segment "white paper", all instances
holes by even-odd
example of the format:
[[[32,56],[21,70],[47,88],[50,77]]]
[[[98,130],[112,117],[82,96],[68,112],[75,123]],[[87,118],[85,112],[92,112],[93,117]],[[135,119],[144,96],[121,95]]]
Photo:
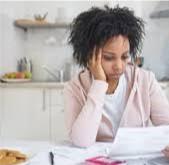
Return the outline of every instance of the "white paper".
[[[164,155],[160,152],[168,145],[169,145],[169,126],[158,126],[160,127],[156,127],[136,128],[120,128],[118,132],[115,140],[114,143],[111,148],[110,155],[113,157],[121,158],[119,157],[128,158],[126,157],[131,158],[150,157],[153,157],[162,156]]]

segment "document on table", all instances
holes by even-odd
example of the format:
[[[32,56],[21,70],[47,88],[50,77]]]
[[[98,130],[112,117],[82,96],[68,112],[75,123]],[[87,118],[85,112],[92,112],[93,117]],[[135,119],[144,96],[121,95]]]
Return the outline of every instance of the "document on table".
[[[73,165],[78,164],[82,162],[86,159],[88,158],[97,156],[102,155],[107,155],[106,148],[111,144],[105,143],[97,143],[94,145],[88,148],[82,148],[76,147],[71,144],[68,142],[62,145],[58,145],[52,148],[51,149],[50,151],[52,151],[54,155],[54,160],[55,164],[66,165]],[[37,154],[30,162],[31,165],[33,164],[40,165],[50,165],[49,152],[49,150],[46,152],[42,152]]]
[[[159,156],[163,156],[161,152],[162,149],[167,145],[169,145],[169,126],[161,126],[157,127],[137,128],[120,128],[117,133],[117,135],[114,142],[110,143],[102,143],[98,142],[91,146],[92,147],[84,148],[80,148],[76,147],[69,143],[67,143],[53,147],[51,150],[54,154],[54,160],[56,164],[68,165],[72,165],[77,164],[81,162],[84,162],[85,159],[97,156],[109,156],[113,158],[122,160],[145,158],[155,158]],[[36,159],[36,163],[41,160],[44,160],[39,164],[43,165],[42,164],[48,165],[49,163],[49,151],[45,153],[39,153],[35,159]],[[45,156],[46,153],[46,158]]]
[[[115,140],[112,146],[111,145],[111,150],[109,154],[111,157],[122,158],[139,158],[163,156],[163,153],[162,155],[161,150],[165,148],[168,144],[169,146],[169,126],[160,126],[156,127],[136,128],[120,128],[117,133]]]

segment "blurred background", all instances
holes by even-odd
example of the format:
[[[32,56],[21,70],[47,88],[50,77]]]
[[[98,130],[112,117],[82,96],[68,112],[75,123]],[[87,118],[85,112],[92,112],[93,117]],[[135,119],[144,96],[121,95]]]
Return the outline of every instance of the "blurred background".
[[[5,83],[0,83],[0,140],[9,138],[29,140],[45,140],[55,142],[62,141],[67,138],[64,123],[64,102],[63,91],[65,82],[72,78],[73,75],[78,72],[80,68],[73,63],[72,56],[72,47],[67,42],[69,34],[70,23],[79,13],[94,6],[102,7],[106,4],[112,7],[118,4],[121,6],[126,6],[134,10],[136,15],[143,18],[146,23],[145,28],[146,34],[142,52],[136,62],[139,66],[154,72],[162,88],[169,100],[169,1],[89,1],[84,1],[0,1],[0,75],[1,79],[7,73],[16,73],[6,75]],[[26,72],[26,76],[19,72]],[[29,81],[29,83],[24,83],[25,81]]]
[[[81,12],[93,6],[98,6],[102,7],[106,4],[113,7],[114,5],[127,6],[135,11],[135,14],[143,18],[146,23],[145,27],[146,31],[146,36],[144,41],[143,52],[139,55],[144,57],[144,62],[142,67],[153,71],[155,74],[158,80],[164,80],[169,79],[169,5],[169,1],[53,1],[49,2],[45,1],[22,1],[18,2],[16,1],[9,2],[1,1],[0,6],[0,76],[7,72],[11,72],[17,70],[18,60],[24,57],[31,61],[32,66],[33,80],[38,81],[51,81],[55,79],[53,75],[49,73],[49,70],[56,73],[56,70],[62,70],[64,78],[64,80],[68,80],[71,76],[70,69],[74,74],[77,69],[73,64],[72,59],[72,48],[67,43],[67,39],[69,32],[69,25],[73,19],[75,17]],[[15,20],[35,20],[36,15],[43,17],[46,13],[45,21],[54,24],[53,26],[41,27],[43,26],[28,26],[28,28],[19,28],[13,24]],[[61,24],[64,26],[58,26],[55,24]]]

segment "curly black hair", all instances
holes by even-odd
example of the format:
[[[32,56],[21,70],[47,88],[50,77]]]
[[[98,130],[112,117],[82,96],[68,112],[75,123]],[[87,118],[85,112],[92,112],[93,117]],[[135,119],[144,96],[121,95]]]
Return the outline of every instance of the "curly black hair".
[[[130,54],[132,58],[135,58],[138,52],[141,52],[141,50],[143,43],[143,39],[145,34],[144,29],[144,22],[141,18],[137,17],[134,15],[134,11],[126,7],[119,7],[118,5],[113,8],[109,8],[106,4],[103,9],[97,7],[93,7],[91,8],[87,11],[80,13],[73,21],[71,25],[71,29],[69,39],[68,43],[69,42],[73,47],[73,57],[74,59],[80,66],[87,67],[88,62],[89,60],[92,56],[92,52],[95,46],[98,47],[103,47],[106,42],[106,41],[112,37],[120,35],[127,37],[129,39],[130,47]]]

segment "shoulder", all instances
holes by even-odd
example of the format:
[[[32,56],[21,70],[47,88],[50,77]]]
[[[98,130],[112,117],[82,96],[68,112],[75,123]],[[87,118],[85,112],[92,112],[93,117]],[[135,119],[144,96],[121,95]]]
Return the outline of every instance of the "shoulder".
[[[131,79],[136,80],[144,80],[151,81],[155,79],[156,79],[154,73],[151,71],[147,70],[143,68],[140,68],[132,64],[128,64],[126,70],[127,76],[129,77],[130,81]]]
[[[91,75],[88,69],[84,69],[82,70],[77,74],[65,85],[64,90],[68,90],[74,92],[72,91],[76,91],[78,92],[80,90],[84,91],[88,92],[87,91],[91,85],[92,79]]]
[[[155,85],[158,85],[158,83],[155,76],[153,72],[145,69],[144,68],[140,68],[132,64],[128,64],[130,65],[127,65],[126,72],[126,76],[129,84],[132,86],[137,84],[139,87],[145,89],[143,90],[148,89],[149,89]]]
[[[138,68],[138,75],[139,79],[147,81],[149,84],[153,82],[153,81],[157,81],[156,80],[155,74],[151,71],[141,68]]]

